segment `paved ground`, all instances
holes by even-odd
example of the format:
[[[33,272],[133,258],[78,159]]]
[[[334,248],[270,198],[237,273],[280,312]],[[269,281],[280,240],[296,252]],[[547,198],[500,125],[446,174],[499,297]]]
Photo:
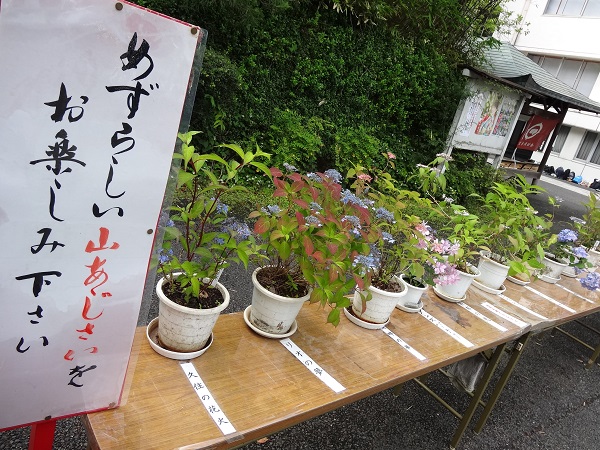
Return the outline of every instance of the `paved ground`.
[[[600,448],[600,364],[588,370],[583,367],[591,352],[580,345],[561,335],[553,337],[546,333],[537,335],[531,340],[488,423],[479,436],[468,430],[458,447],[465,450],[508,449],[595,450]],[[425,450],[446,449],[458,423],[456,419],[413,382],[408,382],[400,396],[396,397],[388,390],[270,436],[264,444],[253,443],[243,447],[248,450],[365,450]],[[561,197],[563,201],[555,215],[557,229],[570,223],[570,216],[581,216],[588,191],[570,183],[544,177],[540,183],[553,196]],[[59,420],[54,449],[85,450],[87,443],[85,433],[78,419]],[[230,288],[232,300],[227,312],[240,311],[249,304],[250,276],[232,270],[233,274],[224,273],[223,281]],[[453,387],[443,375],[434,372],[428,383],[460,411],[466,408],[468,396]],[[18,429],[0,434],[0,449],[14,450],[27,448],[29,429]],[[596,345],[600,338],[576,324],[567,324],[566,328]],[[543,212],[547,194],[540,194],[531,199],[535,208]],[[600,330],[600,314],[584,319],[589,324]],[[147,306],[149,319],[157,315],[155,301],[151,300]],[[0,403],[1,408],[10,407]]]

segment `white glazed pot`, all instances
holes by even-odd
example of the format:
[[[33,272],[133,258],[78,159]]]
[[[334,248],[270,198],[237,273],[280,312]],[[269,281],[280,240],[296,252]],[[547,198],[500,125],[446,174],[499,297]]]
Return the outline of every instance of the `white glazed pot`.
[[[156,291],[159,300],[159,328],[158,333],[161,344],[171,350],[184,353],[193,352],[202,349],[208,340],[215,324],[221,312],[229,305],[230,297],[226,288],[218,282],[215,287],[222,293],[223,301],[218,307],[207,309],[198,309],[182,306],[168,299],[163,292],[162,288],[165,278],[161,278],[157,284]]]
[[[443,294],[451,298],[458,299],[462,299],[465,295],[473,280],[480,275],[479,270],[475,267],[470,265],[471,274],[457,269],[459,276],[459,280],[453,284],[441,285],[436,285],[436,289]]]
[[[406,295],[402,296],[399,300],[397,304],[404,307],[408,304],[409,305],[413,304],[414,305],[418,304],[422,295],[427,289],[427,287],[420,287],[411,285],[405,278],[405,275],[402,275],[402,280],[405,284],[406,289],[407,291]]]
[[[600,264],[600,252],[596,250],[591,250],[591,248],[588,252],[588,256],[587,261],[594,265],[587,270],[594,271],[595,271]]]
[[[406,284],[401,278],[396,276],[395,280],[401,284],[404,288],[402,292],[388,292],[369,285],[368,289],[372,295],[372,299],[366,302],[366,310],[362,312],[363,305],[361,295],[359,291],[355,291],[353,299],[352,310],[354,314],[363,321],[379,324],[386,323],[389,319],[396,306],[402,297],[406,295],[408,291]],[[363,290],[365,296],[366,294]]]
[[[497,290],[501,289],[502,286],[508,275],[509,270],[509,266],[505,265],[493,260],[489,257],[490,253],[488,252],[480,252],[480,260],[477,268],[481,274],[475,278],[478,282],[490,288]]]
[[[546,267],[546,268],[542,274],[546,276],[554,279],[558,279],[565,268],[568,267],[568,264],[559,262],[549,258],[545,256],[543,261]],[[552,254],[547,254],[550,255]]]
[[[274,334],[286,334],[292,326],[304,302],[310,299],[311,292],[304,296],[299,298],[284,297],[273,293],[264,288],[257,280],[256,275],[260,268],[257,268],[252,275],[252,282],[254,287],[252,298],[252,306],[250,312],[250,322],[259,329],[267,333]]]

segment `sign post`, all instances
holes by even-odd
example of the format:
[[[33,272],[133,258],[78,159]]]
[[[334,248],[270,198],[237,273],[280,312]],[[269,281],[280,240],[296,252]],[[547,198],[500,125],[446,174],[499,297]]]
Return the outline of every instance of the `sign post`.
[[[200,63],[206,32],[125,2],[106,0],[3,0],[0,20],[0,234],[2,240],[0,298],[0,429],[36,423],[32,440],[43,446],[53,432],[55,419],[118,406],[121,395],[156,228],[184,105],[195,86],[190,77],[194,65]]]

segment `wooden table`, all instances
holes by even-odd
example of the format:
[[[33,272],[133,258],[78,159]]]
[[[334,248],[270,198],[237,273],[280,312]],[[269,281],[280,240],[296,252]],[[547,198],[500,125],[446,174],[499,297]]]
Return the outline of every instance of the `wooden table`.
[[[485,301],[502,311],[529,324],[529,329],[515,343],[508,361],[501,372],[499,380],[491,391],[487,403],[483,403],[481,399],[496,368],[497,363],[505,346],[498,346],[493,354],[491,363],[482,378],[450,444],[451,449],[456,448],[477,407],[481,404],[485,407],[474,429],[477,434],[481,431],[508,381],[531,335],[588,315],[600,311],[600,297],[597,292],[592,292],[583,288],[577,279],[563,276],[558,284],[550,284],[538,279],[526,287],[505,281],[506,291],[500,296],[472,289],[469,290],[468,296],[485,297]],[[423,383],[418,382],[439,401],[443,401]],[[449,408],[456,416],[456,412]]]
[[[490,299],[478,289],[472,289],[464,303],[504,327],[502,331],[477,317],[462,306],[439,299],[430,289],[423,297],[425,312],[470,343],[459,342],[421,314],[394,311],[387,328],[426,358],[422,362],[381,330],[367,330],[350,323],[344,316],[337,328],[325,323],[326,314],[316,305],[304,305],[298,317],[298,330],[290,339],[346,389],[337,394],[314,375],[278,341],[258,336],[246,326],[241,312],[220,316],[214,331],[214,342],[206,353],[192,361],[197,371],[221,409],[237,432],[224,436],[203,406],[179,364],[156,354],[146,340],[144,327],[136,331],[121,407],[87,415],[88,438],[91,448],[114,449],[212,448],[229,448],[241,445],[399,384],[485,350],[513,340],[529,331],[530,325],[521,327],[494,315],[480,305]]]

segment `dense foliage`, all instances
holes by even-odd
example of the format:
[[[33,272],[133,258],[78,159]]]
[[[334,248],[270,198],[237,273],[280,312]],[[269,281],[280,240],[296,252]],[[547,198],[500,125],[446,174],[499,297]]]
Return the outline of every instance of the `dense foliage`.
[[[235,142],[243,146],[254,143],[273,156],[272,164],[280,166],[286,161],[303,171],[320,170],[335,167],[343,173],[354,163],[374,168],[385,166],[384,154],[391,152],[397,156],[397,164],[391,175],[402,184],[414,172],[415,164],[430,161],[443,148],[449,126],[460,98],[464,93],[464,81],[457,68],[458,63],[477,60],[482,47],[490,44],[490,39],[479,39],[500,23],[498,11],[503,0],[433,0],[375,1],[263,0],[137,0],[138,4],[208,29],[208,40],[190,128],[202,131],[204,150],[212,150],[219,142]]]

